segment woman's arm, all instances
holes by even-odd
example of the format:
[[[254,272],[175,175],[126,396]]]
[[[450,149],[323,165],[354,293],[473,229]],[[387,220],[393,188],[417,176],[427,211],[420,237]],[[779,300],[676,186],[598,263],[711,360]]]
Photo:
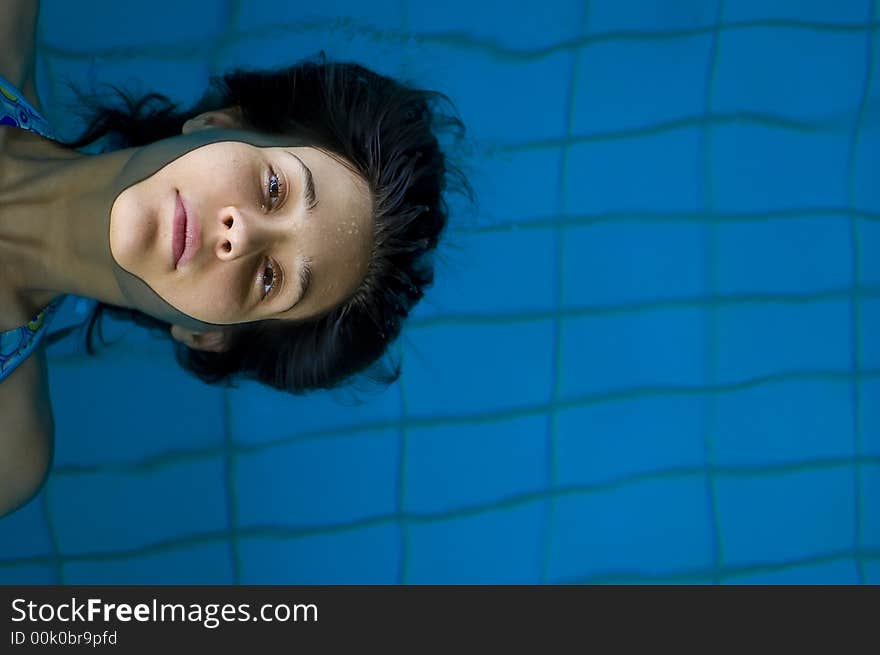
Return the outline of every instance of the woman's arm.
[[[39,111],[43,111],[35,86],[35,39],[37,20],[39,9],[39,0],[1,0],[0,5],[0,74],[21,89],[26,99]]]
[[[55,423],[49,393],[47,357],[45,347],[41,345],[4,380],[0,384],[0,517],[10,513],[30,500],[41,488],[51,468],[53,456]]]

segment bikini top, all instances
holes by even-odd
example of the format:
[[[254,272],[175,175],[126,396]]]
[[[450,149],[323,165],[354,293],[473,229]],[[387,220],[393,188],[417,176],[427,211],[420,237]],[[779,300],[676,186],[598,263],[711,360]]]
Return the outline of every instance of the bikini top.
[[[25,325],[0,334],[0,382],[10,375],[38,346],[45,337],[49,326],[66,296],[62,295],[57,298],[35,316]],[[17,127],[35,132],[47,138],[56,138],[46,119],[29,103],[20,91],[5,78],[0,75],[0,125]]]

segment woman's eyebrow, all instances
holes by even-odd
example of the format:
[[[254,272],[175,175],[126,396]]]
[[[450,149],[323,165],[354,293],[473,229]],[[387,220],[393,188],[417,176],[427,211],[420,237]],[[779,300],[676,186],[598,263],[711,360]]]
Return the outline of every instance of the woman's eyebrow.
[[[297,160],[304,174],[306,183],[305,188],[307,204],[307,210],[311,212],[316,206],[318,204],[312,172],[298,156],[289,151],[285,150],[283,151],[292,157]]]
[[[303,301],[308,293],[312,279],[312,269],[310,263],[310,259],[305,259],[299,270],[300,284],[302,291],[290,306],[280,312],[285,313],[291,310],[298,304]]]

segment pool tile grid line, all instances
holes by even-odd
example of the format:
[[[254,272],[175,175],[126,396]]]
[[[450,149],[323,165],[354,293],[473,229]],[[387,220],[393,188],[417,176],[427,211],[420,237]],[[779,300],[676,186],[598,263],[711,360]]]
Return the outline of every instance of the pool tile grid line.
[[[509,508],[550,498],[601,494],[650,481],[673,481],[688,478],[703,478],[704,468],[698,465],[688,466],[669,466],[655,470],[641,471],[619,475],[611,479],[593,482],[561,484],[555,489],[543,489],[513,493],[489,502],[474,502],[450,509],[413,511],[406,511],[403,517],[407,521],[428,523],[491,513],[504,508]],[[814,457],[806,460],[765,464],[753,464],[729,466],[717,465],[714,473],[731,478],[750,479],[765,478],[841,469],[856,465],[869,466],[880,466],[880,455]],[[251,536],[257,531],[271,529],[283,530],[298,536],[318,534],[351,529],[393,520],[399,514],[395,513],[381,514],[344,521],[295,526],[276,524],[241,527],[241,534]],[[22,557],[0,559],[0,562],[20,561]],[[210,531],[210,534],[228,534],[224,531]],[[178,537],[167,542],[178,543]],[[109,549],[107,553],[118,552]]]
[[[333,20],[281,21],[270,28],[234,28],[217,37],[228,44],[245,40],[276,35],[292,36],[325,32],[329,35],[356,34],[379,44],[406,46],[410,44],[446,46],[460,50],[482,53],[500,60],[519,62],[538,60],[561,53],[585,50],[595,45],[613,42],[637,42],[675,40],[714,34],[761,28],[840,34],[871,32],[880,29],[880,20],[848,23],[829,23],[780,19],[763,19],[721,22],[712,26],[682,29],[642,30],[616,30],[603,33],[586,35],[535,48],[515,48],[507,46],[494,39],[475,36],[460,32],[412,32],[399,29],[380,29],[350,20]],[[148,43],[123,46],[101,46],[83,50],[55,44],[43,39],[39,43],[40,50],[47,56],[56,57],[72,61],[97,58],[110,59],[150,58],[156,60],[204,59],[213,52],[214,44],[165,44],[160,48]]]
[[[856,206],[855,162],[860,139],[860,132],[865,120],[865,110],[872,84],[875,41],[873,29],[866,32],[866,64],[858,113],[850,134],[847,173],[849,203],[852,208]],[[853,274],[853,296],[850,304],[851,310],[852,367],[855,372],[861,369],[862,336],[861,325],[860,262],[859,227],[856,218],[850,213],[849,224],[851,239],[851,258]],[[859,582],[865,584],[865,563],[858,549],[863,542],[862,527],[862,473],[860,465],[855,465],[853,469],[854,476],[855,528],[856,560]],[[855,416],[853,440],[854,453],[858,457],[863,451],[861,430],[862,418],[860,379],[857,375],[852,384],[852,400]],[[868,18],[873,18],[877,0],[870,0]]]
[[[450,510],[427,512],[408,512],[402,517],[395,513],[368,517],[334,524],[301,526],[268,525],[243,527],[238,532],[239,538],[257,538],[291,540],[318,535],[350,532],[378,525],[396,524],[401,520],[409,524],[422,524],[493,513],[499,510],[547,500],[548,496],[556,498],[600,494],[631,485],[653,480],[673,480],[704,477],[705,473],[702,466],[695,466],[656,472],[632,474],[609,482],[561,486],[555,490],[546,490],[512,495],[499,501]],[[0,559],[0,568],[29,564],[49,564],[62,567],[69,562],[124,560],[206,543],[227,542],[231,537],[227,530],[196,533],[167,539],[146,545],[122,549],[61,555],[38,555]],[[880,457],[862,458],[856,461],[851,458],[830,458],[801,466],[719,467],[715,473],[750,478],[816,470],[838,469],[861,464],[880,464]],[[880,557],[879,550],[852,548],[843,552],[848,556]],[[743,567],[726,565],[720,572],[712,569],[713,575],[722,578],[742,572]],[[776,570],[789,568],[795,559],[782,562],[755,565]]]
[[[50,550],[48,561],[56,584],[63,584],[64,576],[64,563],[65,559],[61,552],[58,536],[54,521],[52,519],[51,504],[49,500],[49,495],[44,489],[40,495],[40,508],[43,519],[46,525]]]
[[[708,115],[688,116],[673,119],[653,121],[642,125],[600,130],[583,133],[575,133],[568,137],[550,137],[524,140],[511,143],[496,143],[489,141],[481,141],[476,144],[476,151],[480,154],[486,156],[514,154],[557,147],[641,139],[692,128],[697,129],[707,126],[755,126],[808,134],[821,134],[827,132],[830,127],[822,122],[787,118],[768,112],[738,111],[736,112],[714,112]]]
[[[564,227],[585,227],[598,225],[619,224],[631,225],[665,223],[724,223],[739,224],[758,223],[770,220],[784,220],[793,222],[832,215],[851,216],[856,219],[860,219],[871,222],[880,222],[880,212],[830,206],[824,208],[820,207],[741,213],[717,212],[709,213],[686,210],[679,212],[635,211],[612,211],[593,214],[556,214],[523,220],[500,221],[487,225],[458,225],[451,228],[457,234],[473,234],[502,233],[520,230],[546,230],[552,222]]]
[[[658,572],[653,571],[619,570],[581,576],[562,576],[551,580],[549,584],[570,585],[622,585],[665,584],[679,585],[688,584],[712,584],[718,573],[713,569],[697,569]],[[854,559],[856,554],[845,549],[814,556],[795,558],[785,562],[758,562],[745,565],[731,566],[720,572],[721,584],[738,584],[741,578],[761,576],[758,580],[745,580],[746,584],[768,584],[762,581],[769,574],[790,572],[805,566],[844,563]],[[142,556],[142,552],[109,556],[102,555],[77,557],[69,560],[71,564],[87,562],[124,561]],[[34,557],[14,563],[0,562],[0,572],[7,566],[47,566],[47,558]],[[880,549],[861,550],[858,554],[868,564],[880,565]],[[174,552],[177,546],[159,548],[155,552]],[[838,577],[826,581],[831,584],[840,584]],[[204,539],[195,543],[213,543],[217,540]],[[381,581],[381,584],[392,584],[393,580]],[[794,584],[817,584],[794,581]],[[299,584],[295,579],[291,584]],[[786,580],[785,584],[793,584]]]
[[[710,515],[713,583],[718,584],[720,580],[720,571],[724,563],[723,536],[718,516],[719,512],[714,473],[713,445],[717,419],[717,407],[714,394],[707,394],[705,398],[706,408],[706,418],[703,430],[703,440],[707,505]],[[708,315],[708,330],[706,360],[708,381],[712,385],[716,384],[718,363],[717,342],[717,315],[715,298],[717,287],[716,254],[716,223],[709,221],[707,247],[703,257],[704,277],[707,281],[708,295],[711,300]],[[724,0],[718,0],[715,7],[714,25],[706,71],[705,93],[703,100],[703,111],[705,115],[711,112],[717,74],[720,25],[724,15]],[[700,165],[698,169],[701,175],[699,186],[702,192],[701,207],[710,213],[714,207],[712,164],[712,132],[707,126],[701,132],[700,147]]]
[[[560,484],[554,489],[547,488],[509,494],[502,498],[489,502],[475,502],[451,509],[408,511],[400,518],[413,523],[430,523],[487,514],[503,509],[553,498],[598,495],[652,481],[674,481],[684,479],[700,479],[706,474],[702,465],[688,466],[671,466],[660,469],[623,474],[611,479],[594,482]],[[818,457],[800,461],[715,467],[715,474],[732,478],[753,479],[843,469],[857,465],[880,466],[880,456],[860,456]],[[271,524],[240,527],[240,536],[255,536],[274,531],[287,537],[298,537],[352,530],[396,520],[399,514],[394,512],[329,523],[294,525]],[[189,538],[202,539],[209,535],[228,537],[228,530],[214,530],[177,537],[130,549],[113,549],[101,552],[106,555],[149,551],[155,547],[171,545],[191,545]],[[30,557],[0,558],[0,566],[15,562],[32,561]],[[81,554],[67,554],[62,559],[77,559]],[[41,555],[41,560],[55,558],[55,554]],[[99,556],[93,552],[89,557]]]
[[[564,319],[573,319],[587,317],[608,317],[629,314],[636,314],[665,309],[702,309],[762,305],[800,305],[852,298],[855,293],[849,288],[797,294],[791,293],[738,293],[710,295],[689,298],[645,300],[609,305],[588,305],[560,309],[559,316]],[[485,325],[548,320],[556,315],[553,311],[507,312],[495,311],[485,314],[463,313],[447,313],[434,317],[412,318],[411,326],[420,328],[454,324]],[[856,293],[861,300],[880,298],[880,286],[862,286]]]
[[[552,405],[548,402],[468,414],[437,416],[419,416],[410,414],[402,424],[408,429],[451,427],[456,425],[491,424],[512,419],[547,415],[554,407],[557,411],[577,409],[608,403],[646,398],[681,397],[700,397],[709,394],[719,395],[759,388],[763,386],[794,381],[833,381],[850,383],[857,377],[863,380],[880,380],[880,369],[863,369],[857,372],[820,370],[794,372],[760,376],[731,383],[717,383],[710,387],[703,385],[685,386],[650,386],[581,394],[567,398],[560,398]],[[97,473],[143,473],[190,461],[197,461],[226,454],[227,445],[220,448],[205,448],[180,451],[167,451],[159,455],[124,462],[57,466],[53,470],[52,477],[86,475]],[[356,426],[308,431],[290,437],[270,440],[256,444],[232,442],[228,447],[234,455],[254,454],[279,447],[307,441],[349,437],[356,434],[379,432],[397,427],[401,422],[395,419],[388,421],[373,421],[361,423]]]
[[[556,408],[562,386],[561,372],[563,364],[561,347],[563,324],[561,317],[565,283],[564,266],[564,251],[565,229],[554,221],[553,228],[553,251],[552,258],[556,278],[552,303],[553,339],[549,352],[551,363],[550,378],[552,382],[549,403],[550,408],[546,415],[546,481],[548,489],[553,490],[558,487],[558,414]],[[538,569],[540,584],[548,581],[551,561],[552,541],[556,506],[552,498],[543,504],[542,510]],[[570,72],[566,89],[565,112],[566,138],[570,137],[574,126],[576,87],[582,51],[576,48],[571,54]],[[559,215],[567,212],[569,148],[565,146],[559,150],[558,163],[559,170],[556,205]],[[588,32],[590,19],[591,3],[587,0],[583,3],[579,31],[583,36]]]
[[[501,60],[520,61],[540,59],[568,51],[583,50],[599,44],[622,42],[639,42],[672,40],[758,28],[769,28],[826,33],[856,33],[880,29],[880,21],[872,20],[861,22],[828,24],[816,21],[801,21],[781,19],[758,19],[737,21],[723,21],[714,26],[681,29],[643,30],[616,30],[565,40],[540,48],[511,48],[491,39],[476,37],[461,33],[452,34],[446,33],[417,33],[408,37],[424,44],[443,45],[487,54]],[[400,36],[396,40],[404,41]],[[377,34],[374,38],[381,39]]]
[[[704,584],[715,583],[716,573],[722,584],[736,583],[736,578],[788,571],[805,566],[838,563],[857,558],[868,560],[877,560],[880,556],[880,550],[870,549],[865,551],[854,552],[846,550],[809,557],[795,558],[784,563],[763,564],[759,563],[745,565],[729,566],[721,571],[695,569],[673,573],[653,574],[623,570],[586,576],[577,576],[554,581],[555,584],[585,585],[622,584]]]

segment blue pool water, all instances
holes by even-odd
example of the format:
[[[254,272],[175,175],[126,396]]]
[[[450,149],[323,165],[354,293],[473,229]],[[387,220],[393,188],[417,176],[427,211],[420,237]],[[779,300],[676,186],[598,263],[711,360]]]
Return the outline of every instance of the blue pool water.
[[[157,90],[186,105],[200,96],[209,75],[236,66],[281,66],[324,49],[333,59],[349,59],[453,97],[470,131],[457,153],[479,196],[477,208],[454,198],[450,229],[438,259],[437,281],[393,349],[404,362],[401,380],[381,394],[324,393],[295,398],[250,383],[229,391],[206,386],[177,369],[170,345],[133,326],[110,322],[102,358],[89,358],[75,338],[50,347],[50,382],[57,426],[54,468],[42,493],[0,524],[0,583],[573,583],[588,582],[783,583],[880,583],[880,1],[631,0],[512,2],[381,0],[374,2],[143,2],[42,0],[38,29],[38,86],[47,116],[67,139],[82,127],[63,107],[74,99],[61,80],[83,85],[110,81],[143,92]],[[63,308],[68,323],[81,320],[72,296]]]

